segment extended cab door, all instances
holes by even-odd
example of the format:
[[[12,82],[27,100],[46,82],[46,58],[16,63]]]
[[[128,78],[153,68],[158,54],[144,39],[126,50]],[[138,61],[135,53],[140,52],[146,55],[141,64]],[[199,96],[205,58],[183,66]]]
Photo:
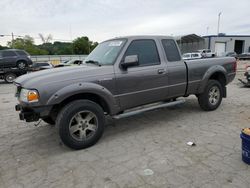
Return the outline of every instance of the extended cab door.
[[[170,39],[162,39],[161,42],[165,53],[165,57],[167,61],[168,79],[169,90],[168,94],[168,98],[183,96],[185,94],[187,85],[187,70],[185,62],[181,58],[179,50],[175,41],[176,40]]]
[[[160,53],[159,55],[158,50],[161,47],[159,41],[152,39],[137,39],[131,41],[126,50],[120,63],[124,61],[125,57],[131,55],[138,55],[139,65],[127,68],[127,70],[125,70],[119,66],[118,68],[117,66],[115,72],[116,76],[116,80],[117,96],[120,102],[121,109],[123,110],[137,106],[150,103],[161,100],[166,98],[168,90],[167,86],[168,82],[166,66],[166,63],[161,61]]]

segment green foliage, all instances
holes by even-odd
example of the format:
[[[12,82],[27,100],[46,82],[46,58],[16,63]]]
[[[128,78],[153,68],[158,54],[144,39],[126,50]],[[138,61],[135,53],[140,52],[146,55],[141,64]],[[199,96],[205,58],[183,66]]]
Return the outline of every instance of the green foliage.
[[[53,43],[53,54],[60,55],[68,55],[73,54],[73,52],[72,43],[64,42],[59,42],[57,41]]]
[[[73,54],[72,45],[72,43],[63,42],[59,42],[57,41],[52,44],[53,43],[45,43],[41,45],[37,46],[40,48],[48,51],[49,53],[49,55],[68,55]]]
[[[73,52],[75,54],[89,54],[98,44],[99,43],[90,41],[88,37],[84,36],[85,37],[79,37],[74,40],[72,44]]]
[[[12,41],[13,42],[8,42],[7,46],[9,46],[11,48],[18,49],[22,49],[28,52],[29,54],[34,55],[47,55],[48,53],[49,52],[43,49],[41,49],[34,45],[34,39],[31,37],[27,35],[23,38],[17,38]]]
[[[61,55],[82,54],[89,54],[98,44],[97,42],[93,42],[89,40],[87,36],[76,38],[72,43],[68,42],[62,42],[56,41],[53,43],[49,42],[51,38],[45,40],[44,38],[43,42],[45,43],[39,45],[35,45],[34,43],[34,39],[27,35],[25,37],[21,38],[17,38],[7,44],[9,48],[22,49],[28,52],[29,54],[34,55]],[[0,50],[8,47],[4,47],[0,46]]]
[[[89,41],[87,37],[78,37],[78,38],[74,40],[72,44],[73,50],[74,53],[77,54],[89,54],[90,50],[90,45]]]

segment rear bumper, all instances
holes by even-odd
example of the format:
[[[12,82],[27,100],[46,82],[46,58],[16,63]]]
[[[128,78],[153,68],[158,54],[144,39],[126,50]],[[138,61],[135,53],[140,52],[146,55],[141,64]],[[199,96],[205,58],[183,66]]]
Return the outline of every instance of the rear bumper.
[[[48,116],[50,112],[52,107],[50,106],[46,106],[31,108],[24,107],[19,104],[18,103],[15,107],[15,110],[20,112],[19,115],[20,120],[23,120],[27,122],[32,122],[37,121],[41,118],[43,117],[47,117]]]

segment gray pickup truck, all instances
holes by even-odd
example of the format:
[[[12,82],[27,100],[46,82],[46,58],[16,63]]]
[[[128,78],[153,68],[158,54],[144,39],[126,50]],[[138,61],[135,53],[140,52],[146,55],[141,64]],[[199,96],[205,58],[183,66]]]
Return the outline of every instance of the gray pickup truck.
[[[182,102],[178,97],[186,97],[190,95],[196,95],[201,108],[206,111],[215,110],[221,103],[223,97],[226,97],[226,85],[234,79],[236,72],[236,59],[231,57],[183,61],[177,45],[175,41],[172,37],[159,36],[132,36],[111,39],[100,43],[91,53],[86,59],[82,66],[72,67],[64,67],[51,70],[46,70],[21,76],[14,82],[17,87],[16,96],[19,102],[15,109],[20,112],[20,119],[28,122],[37,121],[41,119],[50,124],[56,124],[59,128],[59,134],[63,142],[68,146],[75,149],[80,149],[92,146],[98,141],[103,134],[106,116],[110,116],[117,119],[125,117],[149,110],[178,104]],[[136,108],[140,106],[144,107]]]

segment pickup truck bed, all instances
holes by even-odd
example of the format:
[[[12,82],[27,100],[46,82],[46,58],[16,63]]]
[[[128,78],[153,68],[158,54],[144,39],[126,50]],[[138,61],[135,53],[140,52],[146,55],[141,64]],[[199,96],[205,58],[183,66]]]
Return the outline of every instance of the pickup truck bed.
[[[235,58],[229,57],[224,58],[202,59],[185,61],[186,65],[187,65],[188,75],[187,77],[188,81],[188,85],[186,95],[193,94],[197,94],[202,93],[203,89],[204,91],[205,84],[208,80],[209,79],[213,79],[218,80],[223,83],[224,87],[225,86],[233,80],[235,76],[236,64]]]

